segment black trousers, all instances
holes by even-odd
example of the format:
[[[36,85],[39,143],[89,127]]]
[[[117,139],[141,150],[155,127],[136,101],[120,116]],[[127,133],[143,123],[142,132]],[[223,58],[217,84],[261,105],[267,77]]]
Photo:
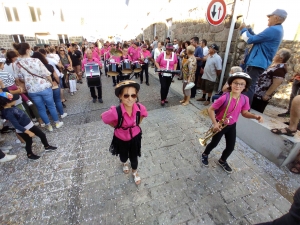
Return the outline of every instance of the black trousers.
[[[226,143],[226,147],[223,152],[221,158],[221,160],[226,161],[227,159],[231,154],[233,152],[236,140],[236,123],[229,125],[224,128],[219,132],[215,135],[213,137],[211,141],[207,146],[204,152],[205,155],[209,155],[212,150],[218,145],[223,135],[225,135]]]
[[[252,103],[251,108],[261,113],[263,113],[265,109],[269,102],[270,101],[263,101],[260,96],[254,95]]]
[[[33,127],[29,129],[32,132],[38,137],[40,138],[42,143],[43,143],[44,147],[48,147],[49,146],[45,133],[42,132],[37,126],[33,126]],[[28,134],[24,133],[18,133],[26,143],[26,147],[25,147],[27,154],[33,154],[32,151],[32,139]]]
[[[194,98],[196,95],[197,88],[197,84],[200,77],[201,79],[202,75],[200,75],[201,66],[197,66],[197,68],[195,74],[195,85],[191,90],[191,98]]]
[[[132,169],[135,170],[138,168],[138,156],[136,155],[131,154],[131,151],[129,151],[125,149],[123,149],[119,154],[120,160],[122,163],[126,163],[128,159],[129,158],[131,165]]]
[[[122,74],[120,69],[117,65],[117,67],[116,71],[120,74],[117,76],[112,76],[112,80],[114,84],[116,84],[120,82],[120,78]]]
[[[5,155],[0,149],[0,159],[4,158],[5,156]]]
[[[244,93],[249,98],[249,102],[250,106],[252,105],[253,97],[254,97],[256,81],[257,81],[259,77],[264,71],[264,69],[259,67],[252,66],[248,66],[247,68],[247,72],[249,76],[250,76],[252,80],[251,85],[248,91]]]
[[[90,89],[91,97],[94,99],[98,99],[96,98],[101,99],[102,99],[102,87],[100,86],[96,87],[90,87]],[[97,89],[98,93],[98,97],[97,97],[95,89]]]
[[[294,196],[294,201],[288,213],[277,219],[271,222],[261,223],[256,225],[299,225],[300,223],[300,189],[299,187]]]
[[[143,82],[143,75],[145,71],[146,83],[149,83],[149,79],[148,68],[148,63],[146,63],[141,66],[142,70],[140,74],[140,81]]]
[[[160,89],[161,97],[161,101],[166,100],[167,98],[167,97],[172,80],[173,76],[174,75],[170,76],[163,76],[160,74],[159,73],[159,78],[161,86],[161,91]]]

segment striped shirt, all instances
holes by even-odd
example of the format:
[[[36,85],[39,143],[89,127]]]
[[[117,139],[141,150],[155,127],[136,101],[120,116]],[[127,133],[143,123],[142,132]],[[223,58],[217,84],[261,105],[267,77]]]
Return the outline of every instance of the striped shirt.
[[[0,79],[2,80],[5,87],[9,87],[15,84],[15,79],[13,75],[3,70],[0,70]]]

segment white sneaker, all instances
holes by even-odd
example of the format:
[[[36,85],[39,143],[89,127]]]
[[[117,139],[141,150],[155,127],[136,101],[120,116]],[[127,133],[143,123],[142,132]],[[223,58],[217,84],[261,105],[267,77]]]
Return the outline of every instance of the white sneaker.
[[[69,114],[65,113],[62,115],[61,114],[61,118],[64,118]]]
[[[33,122],[37,122],[37,119],[35,118],[32,119]]]
[[[29,106],[33,105],[33,103],[29,100],[25,103]]]
[[[4,158],[0,159],[0,162],[7,162],[13,160],[18,156],[16,155],[8,155],[6,154]]]
[[[58,128],[62,127],[64,123],[63,122],[59,122],[57,123],[56,124],[56,128]]]
[[[39,125],[43,128],[44,126],[45,128],[45,123],[43,123]]]
[[[47,126],[48,131],[52,132],[53,131],[53,127],[50,125]]]
[[[11,151],[12,147],[13,146],[1,146],[0,148],[4,153],[8,153],[10,149]]]
[[[72,97],[74,95],[72,91],[71,94]]]
[[[39,122],[33,122],[35,126],[38,126],[39,124]]]

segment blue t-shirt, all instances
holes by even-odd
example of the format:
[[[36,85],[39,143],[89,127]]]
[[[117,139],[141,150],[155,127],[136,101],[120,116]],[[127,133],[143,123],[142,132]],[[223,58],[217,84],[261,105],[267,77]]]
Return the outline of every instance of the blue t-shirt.
[[[194,56],[197,57],[203,58],[204,56],[203,55],[203,51],[201,47],[199,46],[197,46],[194,53]],[[201,66],[202,65],[202,61],[198,60],[197,61],[197,67]]]

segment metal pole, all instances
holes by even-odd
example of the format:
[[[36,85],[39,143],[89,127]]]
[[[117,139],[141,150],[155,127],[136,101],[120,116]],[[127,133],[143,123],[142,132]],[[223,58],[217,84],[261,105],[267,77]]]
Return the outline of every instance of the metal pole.
[[[221,90],[223,82],[225,72],[228,59],[229,51],[230,51],[230,47],[232,39],[232,36],[238,13],[238,5],[239,5],[241,0],[236,0],[235,3],[234,10],[231,22],[231,24],[228,37],[226,49],[224,57],[223,65],[218,90]]]

